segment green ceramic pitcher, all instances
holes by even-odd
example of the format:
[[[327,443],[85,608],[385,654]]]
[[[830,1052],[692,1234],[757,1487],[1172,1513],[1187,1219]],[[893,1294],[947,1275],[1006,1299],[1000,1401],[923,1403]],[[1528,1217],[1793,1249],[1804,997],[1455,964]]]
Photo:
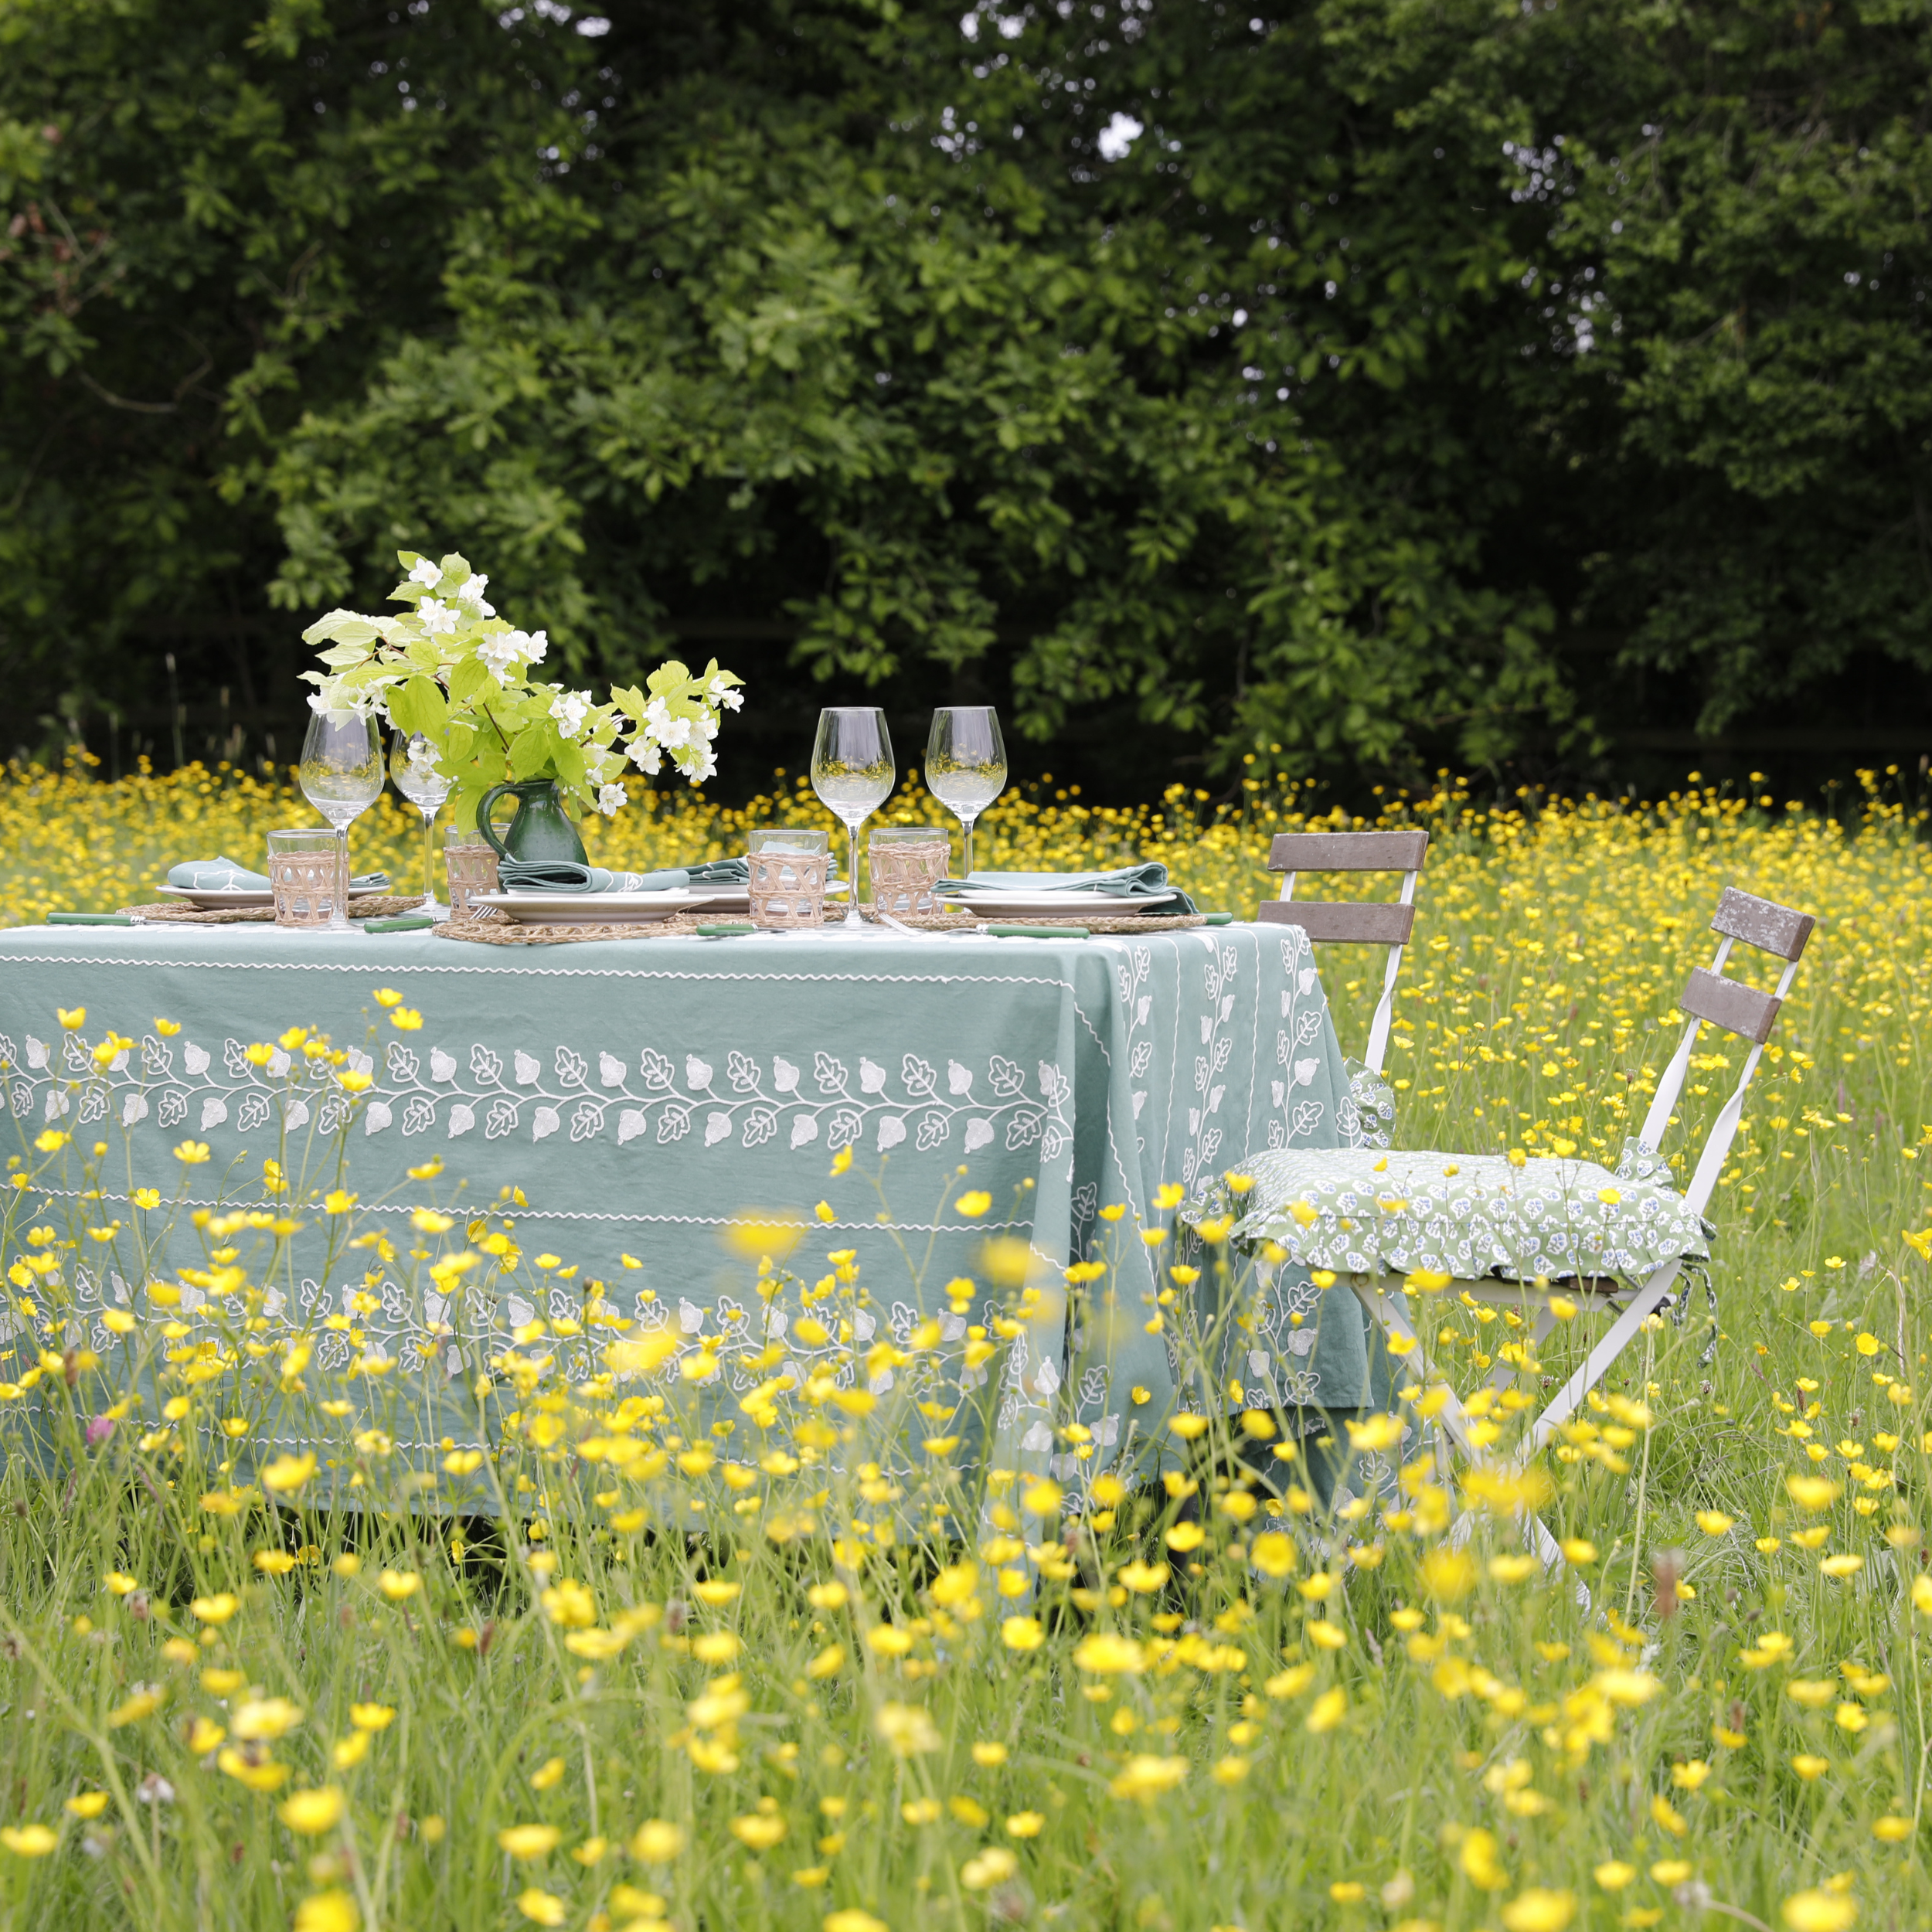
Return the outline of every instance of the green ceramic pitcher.
[[[501,858],[529,860],[566,860],[584,865],[588,857],[576,828],[564,811],[560,790],[554,779],[539,779],[498,784],[488,790],[478,808],[478,828],[481,836]],[[517,808],[501,837],[490,821],[495,802],[506,794],[515,798]]]

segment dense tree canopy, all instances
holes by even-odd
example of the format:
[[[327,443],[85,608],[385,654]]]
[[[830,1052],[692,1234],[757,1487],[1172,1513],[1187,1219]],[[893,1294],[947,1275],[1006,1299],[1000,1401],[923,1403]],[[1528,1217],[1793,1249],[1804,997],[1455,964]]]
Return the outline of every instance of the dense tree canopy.
[[[896,709],[984,693],[1062,759],[1127,786],[1277,748],[1272,764],[1407,774],[1423,760],[1588,762],[1631,745],[1909,743],[1932,670],[1932,376],[1925,348],[1932,27],[1904,0],[628,0],[608,15],[448,0],[0,0],[0,652],[23,743],[40,713],[75,718],[100,749],[115,714],[170,753],[168,653],[195,726],[291,727],[301,627],[328,604],[379,597],[398,548],[463,547],[522,622],[546,624],[581,672],[625,677],[670,649],[717,655],[751,678],[751,742],[794,760],[821,694],[876,688]]]

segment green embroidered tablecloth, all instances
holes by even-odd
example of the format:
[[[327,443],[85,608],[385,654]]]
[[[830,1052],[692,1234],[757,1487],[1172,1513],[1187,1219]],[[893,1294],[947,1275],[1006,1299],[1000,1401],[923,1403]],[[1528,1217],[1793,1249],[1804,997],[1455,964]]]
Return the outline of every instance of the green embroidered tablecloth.
[[[527,1256],[549,1250],[581,1273],[464,1309],[485,1355],[533,1315],[580,1315],[592,1278],[625,1318],[677,1328],[679,1352],[697,1349],[728,1313],[763,1322],[751,1266],[721,1238],[747,1212],[807,1229],[787,1266],[809,1281],[831,1249],[854,1250],[866,1300],[856,1339],[906,1335],[931,1315],[944,1338],[919,1372],[971,1386],[968,1326],[990,1318],[982,1261],[989,1236],[1023,1239],[1048,1286],[1032,1327],[996,1356],[995,1459],[1073,1478],[1093,1475],[1165,1416],[1174,1387],[1165,1341],[1144,1328],[1158,1257],[1137,1241],[1164,1182],[1193,1189],[1253,1150],[1348,1145],[1361,1128],[1308,942],[1298,929],[1235,926],[1055,941],[838,934],[655,939],[513,949],[461,944],[425,932],[327,936],[251,925],[0,932],[0,1073],[22,1158],[49,1124],[83,1141],[124,1134],[128,1171],[88,1212],[124,1233],[70,1261],[73,1337],[106,1349],[101,1314],[144,1288],[126,1242],[143,1185],[173,1196],[183,1172],[172,1150],[191,1138],[211,1151],[189,1173],[189,1202],[277,1206],[260,1192],[264,1160],[310,1164],[345,1145],[348,1190],[407,1203],[428,1192],[403,1176],[434,1155],[468,1187],[457,1211],[478,1213],[515,1187],[516,1240]],[[1367,1397],[1367,1332],[1352,1310],[1320,1338],[1290,1335],[1278,1359],[1248,1351],[1250,1399],[1359,1406]],[[311,1213],[273,1321],[312,1333],[321,1369],[346,1364],[351,1339],[320,1325],[363,1284],[364,1252],[323,1280],[302,1259],[320,1224]],[[386,1281],[360,1318],[365,1349],[435,1352],[453,1311]],[[1060,1271],[1104,1240],[1120,1258],[1119,1318],[1087,1330],[1069,1315]],[[351,1102],[327,1071],[274,1043],[293,1026],[322,1029],[369,1083]],[[994,1205],[980,1219],[938,1209],[948,1189],[985,1189]],[[174,1250],[148,1267],[206,1266],[202,1243],[178,1222]],[[970,1316],[952,1312],[944,1284],[962,1274],[981,1280]],[[423,1024],[399,1032],[374,996],[392,988]],[[1054,1432],[1077,1420],[1090,1430],[1094,1454],[1077,1461]],[[131,1043],[97,1068],[92,1055],[113,1030]],[[86,1008],[85,1022],[64,1030],[56,1009]],[[794,1338],[792,1367],[809,1372],[811,1349]],[[771,1335],[798,1318],[774,1304]],[[469,1372],[452,1342],[451,1383]]]

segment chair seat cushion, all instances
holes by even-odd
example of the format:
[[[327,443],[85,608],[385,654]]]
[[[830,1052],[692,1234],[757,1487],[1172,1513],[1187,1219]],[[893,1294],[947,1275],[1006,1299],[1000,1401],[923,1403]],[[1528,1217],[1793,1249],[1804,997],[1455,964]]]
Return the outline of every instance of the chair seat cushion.
[[[1399,1274],[1425,1270],[1469,1280],[1497,1274],[1510,1280],[1616,1276],[1638,1281],[1668,1260],[1706,1261],[1712,1231],[1673,1189],[1652,1179],[1622,1178],[1595,1162],[1543,1157],[1517,1166],[1502,1157],[1359,1149],[1259,1152],[1242,1165],[1256,1185],[1233,1203],[1240,1216],[1233,1237],[1247,1244],[1272,1240],[1300,1264],[1345,1273]]]

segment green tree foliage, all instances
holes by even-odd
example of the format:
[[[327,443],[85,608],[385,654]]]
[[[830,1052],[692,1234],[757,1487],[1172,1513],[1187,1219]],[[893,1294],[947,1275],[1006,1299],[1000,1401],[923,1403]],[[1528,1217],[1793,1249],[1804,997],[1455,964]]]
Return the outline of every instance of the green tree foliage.
[[[781,627],[793,642],[753,675],[747,723],[872,684],[906,704],[985,691],[1035,736],[1089,733],[1223,767],[1258,744],[1306,767],[1410,770],[1421,757],[1492,762],[1526,746],[1588,753],[1604,691],[1563,671],[1580,630],[1660,676],[1654,701],[1715,727],[1816,709],[1876,665],[1928,668],[1923,216],[1932,179],[1922,108],[1932,64],[1922,12],[1886,0],[1794,13],[1758,0],[1661,11],[1629,1],[1015,1],[636,0],[598,18],[464,0],[0,0],[0,660],[18,692],[144,699],[167,639],[189,638],[197,671],[285,702],[302,625],[328,605],[376,597],[396,549],[468,547],[581,673],[626,679],[679,641]]]

